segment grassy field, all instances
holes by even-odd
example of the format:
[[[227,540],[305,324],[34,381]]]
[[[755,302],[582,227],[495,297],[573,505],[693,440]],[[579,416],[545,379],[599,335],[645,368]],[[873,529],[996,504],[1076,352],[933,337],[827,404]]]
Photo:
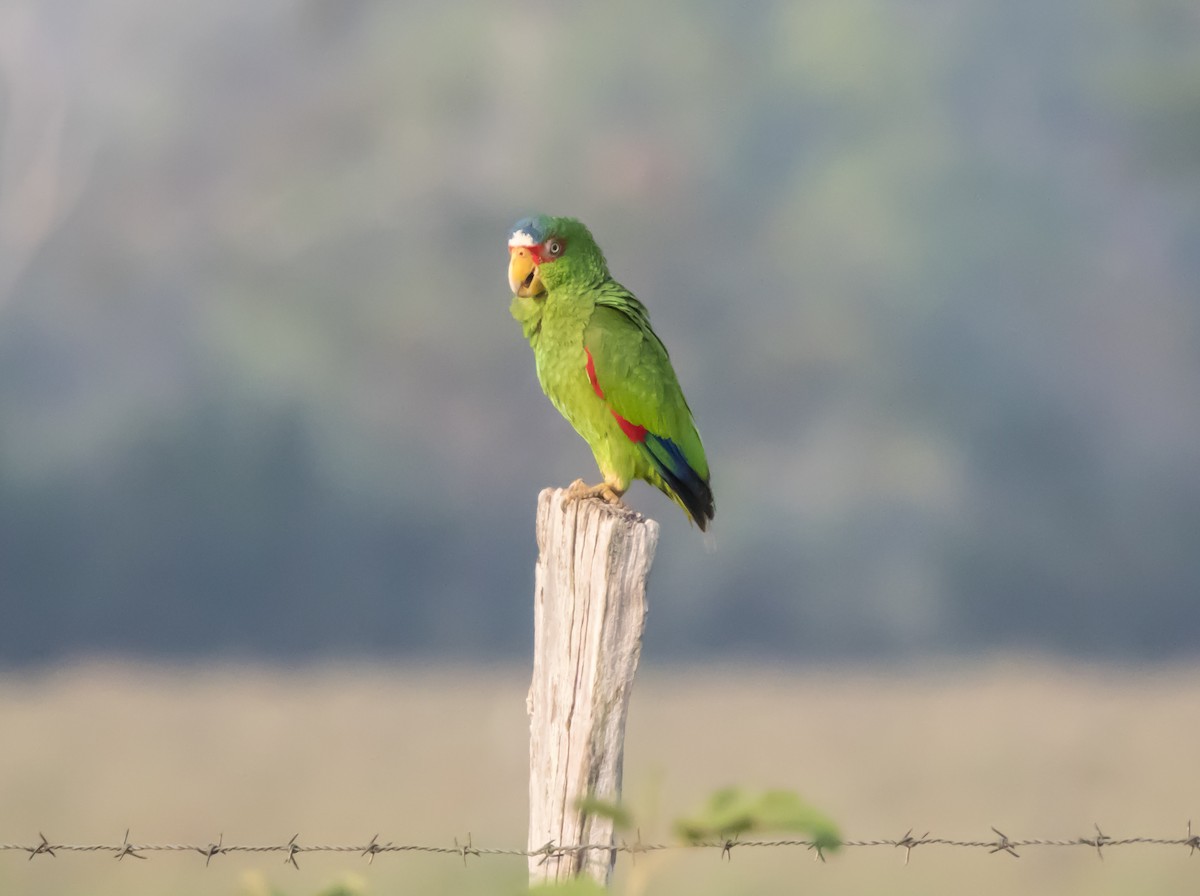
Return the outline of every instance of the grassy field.
[[[32,843],[41,830],[52,840],[79,843],[142,842],[171,843],[279,843],[298,833],[302,843],[361,843],[377,832],[385,842],[448,845],[470,834],[477,846],[523,847],[526,821],[526,670],[515,668],[327,668],[289,671],[230,666],[194,668],[92,664],[37,675],[0,677],[0,842]],[[635,688],[627,738],[626,793],[647,840],[668,839],[671,819],[694,810],[714,789],[731,784],[795,789],[836,818],[847,838],[896,838],[907,832],[990,840],[993,825],[1014,838],[1091,836],[1096,821],[1108,836],[1182,836],[1191,816],[1200,832],[1200,709],[1196,668],[1065,667],[1042,662],[1009,660],[914,670],[717,668],[644,669]],[[729,862],[712,852],[657,854],[619,863],[616,892],[627,894],[1091,894],[1192,893],[1200,881],[1200,859],[1181,847],[1135,846],[1107,850],[1102,861],[1089,848],[1023,850],[1020,858],[929,845],[915,850],[906,868],[902,851],[889,848],[845,850],[822,865],[804,850],[736,850]],[[277,854],[216,856],[208,869],[198,854],[155,854],[146,861],[76,853],[28,860],[23,852],[0,852],[0,894],[312,896],[336,884],[362,894],[518,894],[525,876],[524,859],[428,856],[384,854],[371,865],[357,855],[302,855],[298,872]]]

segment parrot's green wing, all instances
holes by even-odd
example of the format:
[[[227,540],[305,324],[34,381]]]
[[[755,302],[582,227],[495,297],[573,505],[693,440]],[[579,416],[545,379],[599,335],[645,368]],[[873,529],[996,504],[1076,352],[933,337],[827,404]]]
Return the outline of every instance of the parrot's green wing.
[[[667,351],[651,327],[645,307],[627,290],[610,280],[598,288],[594,312],[584,333],[584,344],[588,354],[590,380],[632,443],[631,448],[642,451],[663,482],[655,484],[687,510],[702,530],[714,511],[707,459],[688,406],[674,372]]]

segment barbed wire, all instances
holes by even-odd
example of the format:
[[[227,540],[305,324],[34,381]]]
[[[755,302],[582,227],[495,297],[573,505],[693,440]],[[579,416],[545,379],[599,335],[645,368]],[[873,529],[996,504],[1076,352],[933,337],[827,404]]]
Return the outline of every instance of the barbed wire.
[[[52,841],[40,832],[36,844],[0,843],[0,852],[25,852],[30,860],[40,856],[56,858],[60,855],[108,853],[118,860],[129,858],[144,860],[154,853],[196,853],[203,857],[207,867],[216,856],[239,853],[248,854],[284,853],[284,862],[299,868],[298,855],[320,853],[352,853],[372,863],[377,855],[396,853],[442,854],[460,857],[465,865],[469,858],[500,856],[549,859],[594,851],[607,851],[631,855],[671,850],[719,850],[723,859],[731,859],[734,850],[770,848],[805,848],[823,862],[830,843],[806,839],[722,839],[691,842],[643,843],[640,836],[632,843],[560,845],[550,842],[537,849],[475,847],[469,834],[465,842],[442,846],[380,842],[378,833],[363,845],[302,844],[297,833],[285,843],[265,845],[224,844],[223,835],[209,845],[131,842],[129,829],[120,843],[81,844]],[[1193,835],[1190,819],[1183,838],[1139,836],[1116,838],[1105,835],[1096,824],[1094,836],[1065,839],[1051,838],[1011,838],[992,826],[993,839],[973,840],[933,837],[928,833],[914,837],[911,829],[901,837],[839,841],[839,848],[887,848],[904,850],[904,865],[909,863],[913,850],[927,845],[979,850],[1019,858],[1018,849],[1090,847],[1103,859],[1105,849],[1138,845],[1187,847],[1190,856],[1200,849],[1200,835]]]

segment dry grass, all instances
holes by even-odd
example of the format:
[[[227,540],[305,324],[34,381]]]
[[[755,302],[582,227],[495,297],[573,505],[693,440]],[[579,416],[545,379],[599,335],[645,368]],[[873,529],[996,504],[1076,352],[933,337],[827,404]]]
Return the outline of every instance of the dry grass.
[[[114,842],[131,826],[133,840],[161,842],[282,842],[299,831],[303,842],[362,842],[378,831],[386,841],[447,844],[470,833],[478,845],[523,846],[526,808],[526,671],[518,669],[369,668],[284,671],[240,667],[180,668],[92,665],[37,676],[0,678],[0,842],[31,842],[39,829],[58,841]],[[1195,669],[1080,668],[1012,661],[919,671],[727,669],[644,671],[635,690],[627,741],[626,792],[649,840],[668,836],[670,818],[689,812],[720,785],[777,786],[798,790],[837,819],[847,837],[899,837],[909,829],[948,837],[987,838],[992,824],[1014,837],[1089,835],[1096,820],[1109,836],[1181,836],[1189,816],[1200,822],[1200,778],[1194,762],[1200,731]],[[1132,847],[1109,851],[1102,863],[1087,849],[1028,851],[1020,858],[926,846],[903,868],[903,854],[884,849],[843,852],[821,866],[802,851],[741,851],[724,863],[713,853],[655,855],[620,865],[618,892],[668,894],[842,893],[1105,894],[1182,893],[1194,888],[1200,860],[1182,848]],[[22,853],[1,853],[0,892],[30,894],[215,894],[256,896],[274,886],[289,896],[308,896],[346,877],[366,893],[516,893],[525,874],[522,859],[478,859],[467,870],[454,858],[386,855],[374,863],[337,854],[304,856],[298,873],[275,856],[220,856],[206,870],[200,856],[159,854],[144,862],[81,854],[26,861]]]

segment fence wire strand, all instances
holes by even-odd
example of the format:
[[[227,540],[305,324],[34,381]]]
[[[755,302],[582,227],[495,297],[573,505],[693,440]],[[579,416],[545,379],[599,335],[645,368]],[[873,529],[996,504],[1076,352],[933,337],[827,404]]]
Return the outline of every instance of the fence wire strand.
[[[379,835],[360,845],[301,844],[298,833],[283,843],[264,845],[224,844],[223,835],[210,844],[144,843],[131,841],[129,829],[121,842],[87,844],[52,841],[40,832],[34,843],[0,843],[0,852],[25,852],[30,860],[40,856],[56,858],[61,855],[107,853],[118,860],[129,858],[144,860],[154,853],[198,853],[207,867],[215,857],[230,854],[283,854],[283,861],[299,869],[298,857],[305,854],[332,853],[354,854],[372,863],[377,855],[396,853],[436,854],[460,857],[465,865],[469,858],[502,856],[546,859],[593,851],[607,851],[631,855],[669,850],[719,850],[722,858],[731,860],[734,850],[772,848],[804,848],[824,862],[827,845],[806,839],[729,839],[692,842],[650,843],[622,841],[614,844],[584,844],[560,845],[550,842],[537,849],[493,848],[474,845],[469,835],[464,843],[443,846],[380,842]],[[904,851],[904,864],[908,864],[915,848],[930,846],[955,847],[1020,858],[1019,849],[1089,847],[1103,860],[1105,850],[1131,846],[1187,846],[1190,856],[1200,849],[1200,835],[1193,835],[1190,819],[1184,837],[1108,837],[1096,824],[1093,836],[1072,838],[1011,838],[993,827],[994,839],[972,840],[934,837],[927,833],[915,837],[911,829],[900,838],[844,840],[838,846],[849,849],[884,848]]]

